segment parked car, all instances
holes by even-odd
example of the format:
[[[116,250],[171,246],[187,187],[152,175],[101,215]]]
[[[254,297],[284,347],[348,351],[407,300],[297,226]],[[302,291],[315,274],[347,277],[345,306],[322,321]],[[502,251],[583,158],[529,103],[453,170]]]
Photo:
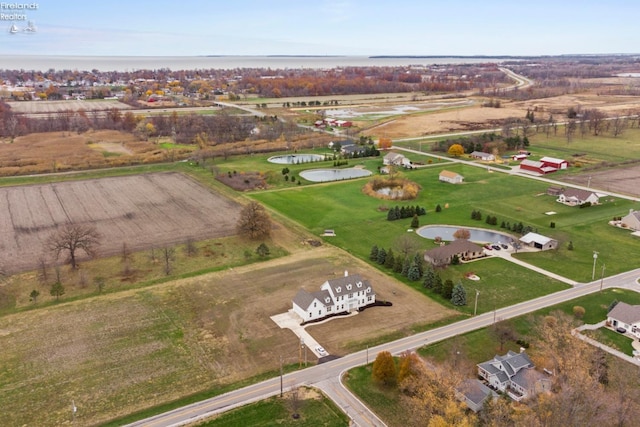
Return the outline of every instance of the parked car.
[[[316,346],[315,349],[319,356],[322,357],[327,356],[328,354],[325,349],[321,346]]]
[[[616,330],[617,332],[625,334],[623,333],[626,333],[626,329],[622,327],[617,327]]]
[[[501,248],[506,250],[507,248],[508,250],[508,245],[504,244],[500,244]]]
[[[499,245],[495,244],[491,246],[493,247],[492,248],[495,250],[499,250],[501,249]]]
[[[488,244],[487,244],[483,246],[485,248],[483,249],[492,250],[492,246]]]

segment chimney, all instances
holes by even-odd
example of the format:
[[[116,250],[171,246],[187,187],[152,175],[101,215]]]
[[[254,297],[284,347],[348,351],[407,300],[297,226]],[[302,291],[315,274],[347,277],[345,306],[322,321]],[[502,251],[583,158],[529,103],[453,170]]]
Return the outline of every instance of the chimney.
[[[349,271],[345,270],[344,275],[344,277],[348,277],[348,272]]]

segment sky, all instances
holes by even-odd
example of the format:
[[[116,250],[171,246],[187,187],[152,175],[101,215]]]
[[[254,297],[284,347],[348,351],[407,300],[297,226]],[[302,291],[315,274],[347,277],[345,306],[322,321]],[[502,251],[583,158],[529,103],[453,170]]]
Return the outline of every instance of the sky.
[[[577,54],[640,53],[640,31],[638,27],[640,0],[554,0],[513,1],[499,0],[310,0],[129,0],[89,1],[67,0],[17,1],[9,0],[0,4],[0,69],[2,65],[1,55],[162,56],[237,55],[473,55],[511,55],[515,56]],[[30,20],[35,27],[35,32],[24,31]],[[31,9],[10,9],[13,5],[33,7]],[[14,23],[19,31],[11,35],[9,30]]]

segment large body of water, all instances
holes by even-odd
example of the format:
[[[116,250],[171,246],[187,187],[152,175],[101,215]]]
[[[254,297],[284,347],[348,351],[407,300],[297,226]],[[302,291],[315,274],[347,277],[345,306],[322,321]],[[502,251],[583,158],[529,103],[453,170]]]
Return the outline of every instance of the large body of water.
[[[101,71],[126,71],[166,69],[175,70],[263,68],[280,69],[328,69],[340,67],[397,66],[447,64],[500,62],[507,60],[516,60],[517,58],[465,57],[379,57],[357,56],[61,56],[9,55],[2,58],[0,69],[7,69],[45,71],[52,69],[56,70]]]

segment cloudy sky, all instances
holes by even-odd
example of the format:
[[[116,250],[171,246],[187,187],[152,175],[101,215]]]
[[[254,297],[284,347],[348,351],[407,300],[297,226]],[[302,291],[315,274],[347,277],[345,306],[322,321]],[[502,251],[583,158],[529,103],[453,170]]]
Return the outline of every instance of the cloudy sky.
[[[567,0],[563,1],[451,0],[320,0],[312,1],[290,0],[117,0],[101,1],[51,0],[16,2],[3,2],[0,12],[0,55],[125,55],[144,56],[215,55],[533,55],[624,53],[640,53],[640,32],[638,25],[640,2],[636,0]],[[7,4],[38,5],[36,10],[8,9]],[[28,24],[32,20],[37,30],[34,34],[22,31]],[[8,31],[14,23],[20,32],[12,34]]]

